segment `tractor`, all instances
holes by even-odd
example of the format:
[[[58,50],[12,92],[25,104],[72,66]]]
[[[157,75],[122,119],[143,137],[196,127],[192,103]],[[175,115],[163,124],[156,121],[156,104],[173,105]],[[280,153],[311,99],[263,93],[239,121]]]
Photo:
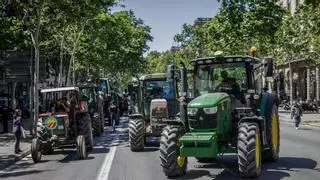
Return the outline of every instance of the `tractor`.
[[[159,138],[162,132],[162,128],[166,126],[168,121],[175,118],[178,110],[176,89],[177,87],[175,83],[166,81],[166,73],[156,73],[154,74],[150,74],[144,75],[139,78],[139,84],[137,90],[137,107],[133,114],[129,115],[129,127],[130,147],[131,151],[142,151],[146,143],[146,137],[154,137]]]
[[[229,153],[237,154],[239,175],[246,178],[252,178],[259,177],[261,173],[261,165],[262,161],[276,161],[279,157],[280,138],[279,132],[278,100],[276,95],[268,92],[264,84],[259,81],[257,77],[264,78],[273,76],[273,62],[272,58],[259,58],[252,56],[223,56],[220,51],[213,57],[200,58],[191,60],[190,64],[193,66],[192,75],[193,93],[192,97],[187,97],[187,70],[183,62],[179,69],[170,64],[167,68],[167,80],[172,81],[175,77],[177,71],[180,71],[181,85],[179,101],[180,116],[163,129],[160,141],[160,153],[161,165],[166,176],[169,177],[176,177],[185,175],[187,170],[188,157],[195,157],[199,162],[214,161],[217,156]]]
[[[89,112],[88,111],[88,104],[89,98],[80,92],[79,87],[63,87],[61,88],[43,89],[40,91],[44,101],[44,104],[40,112],[37,116],[36,137],[32,139],[31,148],[31,153],[33,161],[36,163],[40,162],[42,154],[51,154],[56,148],[71,147],[76,146],[78,159],[83,159],[87,157],[88,153],[92,150],[93,146],[92,126]]]
[[[101,93],[95,85],[91,84],[84,84],[79,86],[80,91],[89,98],[88,103],[89,111],[91,118],[93,131],[93,135],[96,136],[100,136],[101,134],[104,130],[104,122],[103,103],[104,99],[102,94]]]

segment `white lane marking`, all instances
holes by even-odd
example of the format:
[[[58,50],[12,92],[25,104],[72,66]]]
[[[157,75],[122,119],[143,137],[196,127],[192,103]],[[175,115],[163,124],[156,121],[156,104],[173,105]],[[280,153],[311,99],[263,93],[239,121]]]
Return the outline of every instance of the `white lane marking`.
[[[117,146],[112,146],[114,147],[111,147],[109,152],[105,157],[104,161],[101,167],[99,174],[97,178],[97,180],[106,180],[108,179],[111,167],[115,154]]]

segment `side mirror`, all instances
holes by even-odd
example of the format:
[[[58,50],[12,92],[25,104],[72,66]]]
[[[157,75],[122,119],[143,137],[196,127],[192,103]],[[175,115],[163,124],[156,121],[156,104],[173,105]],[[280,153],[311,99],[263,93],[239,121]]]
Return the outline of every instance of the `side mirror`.
[[[168,66],[167,64],[167,81],[169,82],[173,82],[174,78],[174,65],[173,64],[169,64]]]
[[[273,59],[271,58],[265,58],[264,61],[264,75],[267,77],[272,77],[273,75]]]

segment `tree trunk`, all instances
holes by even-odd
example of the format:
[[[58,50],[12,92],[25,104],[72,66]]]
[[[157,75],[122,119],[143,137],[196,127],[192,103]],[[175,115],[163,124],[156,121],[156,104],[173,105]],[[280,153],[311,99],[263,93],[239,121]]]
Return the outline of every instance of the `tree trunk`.
[[[62,85],[62,81],[63,65],[63,51],[64,47],[63,49],[64,44],[65,30],[62,36],[60,47],[60,63],[59,68],[58,83],[58,87],[61,87]]]
[[[293,102],[293,74],[291,64],[289,61],[289,68],[290,76],[289,74],[290,78],[289,76],[290,91],[289,94],[290,92],[290,103],[292,106]]]
[[[76,38],[73,45],[73,49],[71,55],[71,57],[69,63],[68,74],[68,78],[67,85],[70,86],[71,80],[71,67],[73,71],[73,74],[75,70],[74,66],[76,47],[77,49],[78,42],[84,30],[85,23],[81,28],[81,29]],[[74,81],[74,80],[73,78],[73,83]],[[74,75],[72,76],[74,77]]]

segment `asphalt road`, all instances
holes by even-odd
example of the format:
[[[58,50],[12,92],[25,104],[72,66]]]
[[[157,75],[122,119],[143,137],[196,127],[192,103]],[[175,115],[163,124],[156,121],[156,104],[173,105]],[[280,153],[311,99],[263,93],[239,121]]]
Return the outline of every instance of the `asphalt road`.
[[[34,165],[30,157],[25,158],[15,164],[0,172],[0,179],[12,180],[16,179],[33,180],[76,180],[93,180],[97,179],[122,180],[158,180],[167,179],[162,172],[160,165],[159,154],[156,146],[146,148],[144,152],[131,152],[128,142],[128,132],[126,128],[127,124],[125,120],[122,128],[118,128],[116,134],[109,131],[102,136],[95,139],[95,147],[93,151],[86,160],[77,161],[75,151],[71,149],[61,152],[57,152],[53,155],[43,157],[43,162]],[[280,158],[276,163],[264,164],[261,179],[267,179],[278,180],[276,179],[316,180],[320,179],[320,139],[320,129],[315,129],[307,127],[303,127],[299,130],[295,130],[292,125],[281,123],[281,137]],[[239,179],[236,164],[237,158],[233,155],[218,157],[218,163],[197,163],[195,159],[189,157],[188,171],[186,176],[178,179]]]

